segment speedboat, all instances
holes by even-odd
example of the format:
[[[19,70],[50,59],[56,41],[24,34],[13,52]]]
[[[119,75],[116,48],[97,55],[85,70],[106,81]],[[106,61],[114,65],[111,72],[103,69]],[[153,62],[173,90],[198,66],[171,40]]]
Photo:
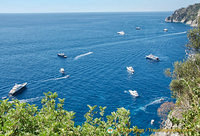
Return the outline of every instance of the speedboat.
[[[65,73],[65,72],[64,68],[62,68],[58,71],[63,74]]]
[[[125,35],[125,32],[123,31],[117,32],[119,35]]]
[[[129,90],[129,92],[132,96],[137,97],[139,96],[136,90],[132,91],[133,90]]]
[[[164,32],[168,32],[168,29],[163,29]]]
[[[133,73],[134,73],[134,71],[133,67],[129,66],[131,67],[126,67],[127,71]]]
[[[159,58],[158,57],[151,54],[147,56],[146,55],[146,59],[155,60],[155,61],[159,61]]]
[[[154,124],[154,120],[152,118],[151,123],[152,126]]]
[[[140,27],[136,27],[136,30],[140,30],[141,28]]]
[[[67,56],[63,53],[58,53],[57,55],[60,57],[67,58]]]
[[[26,82],[22,84],[15,84],[13,88],[11,89],[9,93],[10,95],[14,95],[23,90],[21,89],[24,89],[26,87],[27,83],[27,82]]]

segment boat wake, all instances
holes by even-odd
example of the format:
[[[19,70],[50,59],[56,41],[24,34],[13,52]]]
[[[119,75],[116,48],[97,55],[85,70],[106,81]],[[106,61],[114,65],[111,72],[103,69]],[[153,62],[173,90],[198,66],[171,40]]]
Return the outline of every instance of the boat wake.
[[[167,99],[162,97],[158,99],[151,102],[150,103],[145,105],[145,106],[140,108],[141,110],[146,111],[146,108],[149,106],[162,103],[165,99],[166,100]]]
[[[52,81],[59,80],[69,78],[69,75],[68,75],[61,77],[57,78],[53,78],[45,80],[40,81],[42,82]]]
[[[32,102],[39,101],[44,97],[35,97],[37,98],[32,98],[19,100],[20,102],[25,103]]]
[[[94,52],[87,52],[89,53],[82,54],[75,57],[74,60],[78,60],[79,59],[82,57],[92,54]]]
[[[32,98],[19,100],[19,102],[23,103],[27,103],[32,102],[39,101],[44,97],[34,97],[36,98]],[[15,101],[9,101],[9,103],[13,103]],[[15,96],[14,99],[16,99]]]

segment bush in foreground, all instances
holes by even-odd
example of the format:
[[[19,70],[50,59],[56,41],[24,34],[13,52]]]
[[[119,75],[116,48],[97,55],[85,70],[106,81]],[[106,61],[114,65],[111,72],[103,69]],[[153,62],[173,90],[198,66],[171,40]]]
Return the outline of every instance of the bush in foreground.
[[[75,126],[75,122],[73,121],[75,113],[71,111],[67,111],[63,109],[64,99],[58,99],[59,102],[56,103],[57,93],[47,92],[42,100],[42,108],[38,109],[35,105],[31,105],[26,103],[22,103],[17,100],[15,100],[11,103],[7,100],[0,101],[0,136],[19,136],[17,135],[26,136],[38,135],[43,136],[86,136],[102,136],[111,135],[107,131],[108,127],[113,127],[113,131],[112,135],[128,135],[131,133],[138,135],[138,130],[136,126],[131,128],[130,119],[130,111],[123,108],[119,108],[116,112],[112,112],[111,115],[104,117],[104,111],[107,107],[99,107],[99,113],[96,109],[97,106],[92,106],[94,107],[88,105],[89,110],[84,116],[86,120],[82,125]]]

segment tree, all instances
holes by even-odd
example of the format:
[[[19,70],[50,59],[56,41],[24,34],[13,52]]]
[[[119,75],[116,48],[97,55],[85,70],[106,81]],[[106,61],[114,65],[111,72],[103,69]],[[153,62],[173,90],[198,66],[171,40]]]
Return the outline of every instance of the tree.
[[[111,127],[113,128],[112,136],[119,135],[123,135],[128,136],[130,133],[139,134],[138,128],[134,125],[131,129],[130,118],[130,111],[123,108],[118,108],[116,112],[113,112],[109,115],[105,117],[104,114],[106,107],[99,107],[99,110],[95,110],[97,106],[92,106],[88,105],[89,111],[85,115],[86,121],[81,125],[76,126],[73,120],[75,117],[75,113],[71,111],[67,111],[63,109],[64,99],[58,99],[59,102],[57,102],[57,93],[47,92],[42,100],[42,108],[40,109],[34,105],[31,105],[26,103],[22,103],[15,99],[12,103],[8,100],[0,100],[0,136],[33,136],[35,135],[46,136],[103,136],[110,135],[107,131],[108,128]]]

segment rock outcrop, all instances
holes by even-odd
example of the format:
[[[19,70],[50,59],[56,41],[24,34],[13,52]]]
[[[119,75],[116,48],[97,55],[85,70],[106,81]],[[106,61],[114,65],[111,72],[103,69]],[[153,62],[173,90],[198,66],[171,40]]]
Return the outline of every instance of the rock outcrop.
[[[190,25],[194,27],[198,25],[198,20],[200,16],[200,3],[192,5],[191,5],[186,8],[182,8],[177,10],[170,16],[165,19],[166,23],[167,22],[173,23],[171,22],[178,23],[184,23]]]

